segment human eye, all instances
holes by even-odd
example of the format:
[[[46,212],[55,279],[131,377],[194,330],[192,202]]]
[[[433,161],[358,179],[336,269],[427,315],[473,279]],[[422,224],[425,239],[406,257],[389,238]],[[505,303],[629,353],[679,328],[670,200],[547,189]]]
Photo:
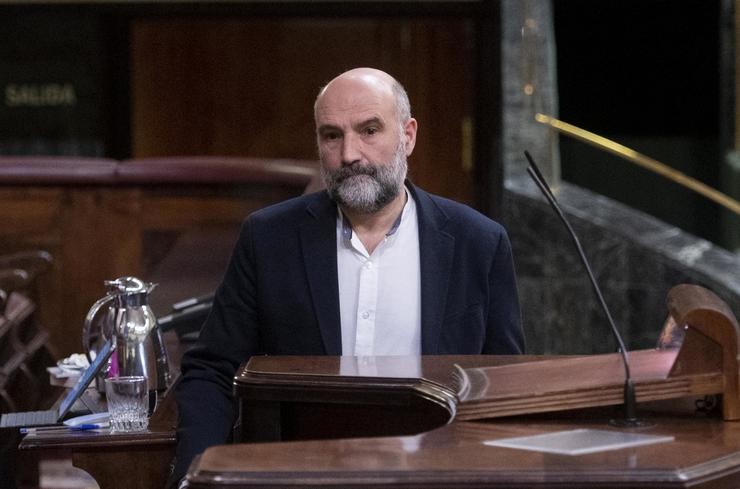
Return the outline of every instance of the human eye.
[[[338,140],[342,137],[338,131],[326,131],[321,133],[321,139],[324,141],[329,142],[333,142]]]
[[[372,136],[376,134],[380,131],[379,127],[375,126],[366,126],[363,131],[365,135],[370,136]]]

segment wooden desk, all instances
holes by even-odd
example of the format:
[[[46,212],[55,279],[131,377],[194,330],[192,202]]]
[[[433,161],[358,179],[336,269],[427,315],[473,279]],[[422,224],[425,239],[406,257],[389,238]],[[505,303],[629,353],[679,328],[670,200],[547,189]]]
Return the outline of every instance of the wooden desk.
[[[177,407],[174,396],[174,388],[179,378],[177,377],[168,391],[162,395],[152,416],[147,431],[140,433],[111,433],[109,429],[90,431],[77,431],[27,434],[21,441],[19,447],[22,456],[23,452],[47,453],[52,452],[62,453],[71,456],[73,465],[89,473],[98,483],[101,489],[115,488],[130,489],[162,489],[169,475],[171,463],[175,453],[175,434],[177,419]],[[183,351],[174,334],[170,332],[164,335],[170,361],[178,368]]]
[[[241,424],[235,435],[236,441],[277,441],[410,434],[421,433],[444,425],[455,418],[457,409],[458,366],[466,368],[508,365],[554,358],[538,356],[477,356],[370,357],[254,357],[236,373],[235,393],[240,402]]]
[[[35,434],[25,436],[20,445],[20,450],[42,450],[46,452],[55,451],[71,455],[73,465],[86,471],[96,480],[102,489],[113,488],[130,489],[162,489],[169,474],[169,467],[174,457],[175,433],[173,424],[157,425],[152,423],[147,432],[132,434],[118,433],[112,434],[106,429],[95,432],[73,432],[49,435]]]
[[[688,328],[683,344],[676,352],[646,351],[633,372],[639,401],[665,400],[659,415],[649,414],[655,425],[639,429],[638,433],[673,436],[675,441],[579,456],[557,455],[487,446],[485,441],[578,428],[612,430],[602,409],[621,403],[612,390],[623,382],[620,371],[601,371],[618,367],[613,355],[569,357],[521,356],[352,357],[254,357],[240,369],[235,380],[235,393],[240,401],[241,427],[237,432],[238,440],[262,442],[210,447],[192,465],[187,477],[193,489],[293,487],[389,487],[393,488],[576,487],[734,488],[740,486],[740,423],[696,415],[680,407],[694,396],[724,392],[723,416],[737,420],[738,324],[727,308],[705,290],[683,287],[669,298],[672,319]],[[140,435],[68,434],[59,437],[27,436],[20,445],[22,449],[63,449],[72,453],[74,464],[92,474],[103,487],[141,488],[162,487],[174,449],[174,404],[169,396],[153,418],[149,432]],[[513,404],[519,417],[503,416],[499,406]],[[571,369],[567,377],[562,375],[563,365]]]
[[[693,399],[675,399],[658,403],[658,413],[641,408],[641,417],[653,422],[653,426],[631,430],[609,426],[609,420],[620,415],[620,408],[594,408],[464,422],[456,417],[458,402],[444,403],[459,381],[455,365],[478,369],[538,365],[551,369],[553,357],[421,357],[418,362],[418,378],[408,375],[409,364],[400,358],[376,358],[377,376],[358,371],[339,374],[341,357],[257,357],[244,367],[237,378],[236,393],[242,397],[243,439],[280,441],[211,447],[192,465],[187,478],[192,489],[289,487],[414,488],[569,488],[573,487],[628,488],[677,488],[682,487],[727,488],[740,486],[740,423],[693,413]],[[596,429],[675,437],[672,442],[576,456],[562,455],[487,446],[486,441],[575,429]],[[578,358],[559,358],[566,363]]]
[[[682,345],[674,350],[633,352],[630,356],[638,401],[659,401],[673,409],[672,414],[651,414],[643,408],[642,414],[655,424],[639,428],[612,428],[603,410],[620,403],[619,386],[625,382],[617,354],[574,357],[386,357],[364,358],[320,357],[255,357],[238,372],[235,389],[242,415],[241,441],[274,441],[210,447],[193,463],[187,477],[192,489],[292,487],[411,488],[570,488],[574,487],[629,488],[727,488],[740,486],[740,423],[705,417],[679,408],[694,396],[724,392],[723,413],[725,419],[737,419],[738,325],[731,312],[708,291],[691,286],[674,288],[668,299],[672,322],[686,328]],[[575,456],[488,446],[487,441],[577,429],[595,429],[674,437],[673,441]]]
[[[737,488],[740,484],[740,424],[689,416],[654,417],[655,425],[639,433],[674,436],[676,441],[640,447],[577,456],[561,455],[488,446],[483,442],[497,439],[581,428],[613,430],[607,423],[608,417],[586,421],[581,418],[557,420],[537,419],[504,419],[491,422],[455,422],[423,434],[412,436],[234,445],[209,448],[194,464],[188,476],[191,489],[288,487],[397,488],[574,488],[579,487],[632,488]]]
[[[130,489],[162,489],[169,475],[169,468],[175,453],[175,432],[177,417],[176,404],[172,392],[168,392],[159,403],[150,420],[148,430],[141,433],[111,433],[109,429],[90,431],[65,432],[28,434],[21,441],[19,447],[20,451],[56,452],[71,455],[73,465],[89,473],[98,483],[101,489],[115,488]]]

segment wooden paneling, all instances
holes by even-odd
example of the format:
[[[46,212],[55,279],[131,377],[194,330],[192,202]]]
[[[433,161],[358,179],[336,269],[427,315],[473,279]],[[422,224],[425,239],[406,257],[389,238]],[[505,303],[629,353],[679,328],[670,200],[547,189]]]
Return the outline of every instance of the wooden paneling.
[[[470,117],[474,47],[471,21],[430,19],[394,20],[389,18],[293,19],[281,20],[246,18],[147,18],[132,22],[132,132],[134,157],[178,155],[226,155],[311,159],[316,157],[312,104],[320,87],[342,71],[357,66],[374,66],[392,73],[408,89],[415,117],[419,120],[418,144],[410,162],[412,178],[427,190],[470,203],[472,198],[472,173],[463,169],[463,122]]]
[[[168,245],[182,233],[202,231],[204,226],[219,225],[236,231],[247,214],[261,207],[299,194],[302,187],[235,185],[226,185],[90,186],[71,186],[49,187],[28,186],[0,190],[0,244],[5,252],[40,248],[50,252],[55,260],[50,272],[40,278],[40,320],[50,331],[52,343],[62,356],[81,351],[80,336],[85,315],[93,303],[105,294],[104,280],[131,274],[148,280],[157,263],[169,252]],[[163,277],[160,286],[163,292],[176,287],[174,282],[185,280],[197,264],[189,263],[174,276]]]
[[[27,238],[44,244],[55,240],[54,236],[49,234],[58,217],[61,203],[60,199],[61,193],[60,189],[38,188],[26,188],[0,188],[0,200],[3,204],[0,208],[0,220],[3,224],[0,228],[0,242],[6,245],[6,241],[18,236],[27,236]],[[7,246],[2,247],[7,250]]]

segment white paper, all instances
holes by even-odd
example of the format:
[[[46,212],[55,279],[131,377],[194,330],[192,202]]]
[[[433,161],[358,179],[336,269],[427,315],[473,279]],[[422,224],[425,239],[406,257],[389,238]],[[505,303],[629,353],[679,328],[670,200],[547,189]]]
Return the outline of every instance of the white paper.
[[[607,430],[577,429],[572,430],[548,433],[523,437],[517,437],[485,441],[484,445],[568,455],[580,455],[610,450],[614,450],[651,444],[669,442],[675,439],[671,436],[665,436],[641,434]]]

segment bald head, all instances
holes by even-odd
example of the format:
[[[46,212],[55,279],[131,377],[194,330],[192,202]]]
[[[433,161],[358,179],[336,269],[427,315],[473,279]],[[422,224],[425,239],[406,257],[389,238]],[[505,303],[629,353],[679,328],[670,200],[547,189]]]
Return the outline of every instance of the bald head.
[[[336,102],[336,93],[344,94],[362,91],[374,94],[379,100],[384,99],[386,103],[392,103],[395,107],[399,124],[402,125],[411,118],[410,104],[407,93],[401,84],[389,74],[378,69],[363,67],[346,71],[332,80],[320,90],[315,102],[314,109],[315,117],[320,109],[330,103]]]

